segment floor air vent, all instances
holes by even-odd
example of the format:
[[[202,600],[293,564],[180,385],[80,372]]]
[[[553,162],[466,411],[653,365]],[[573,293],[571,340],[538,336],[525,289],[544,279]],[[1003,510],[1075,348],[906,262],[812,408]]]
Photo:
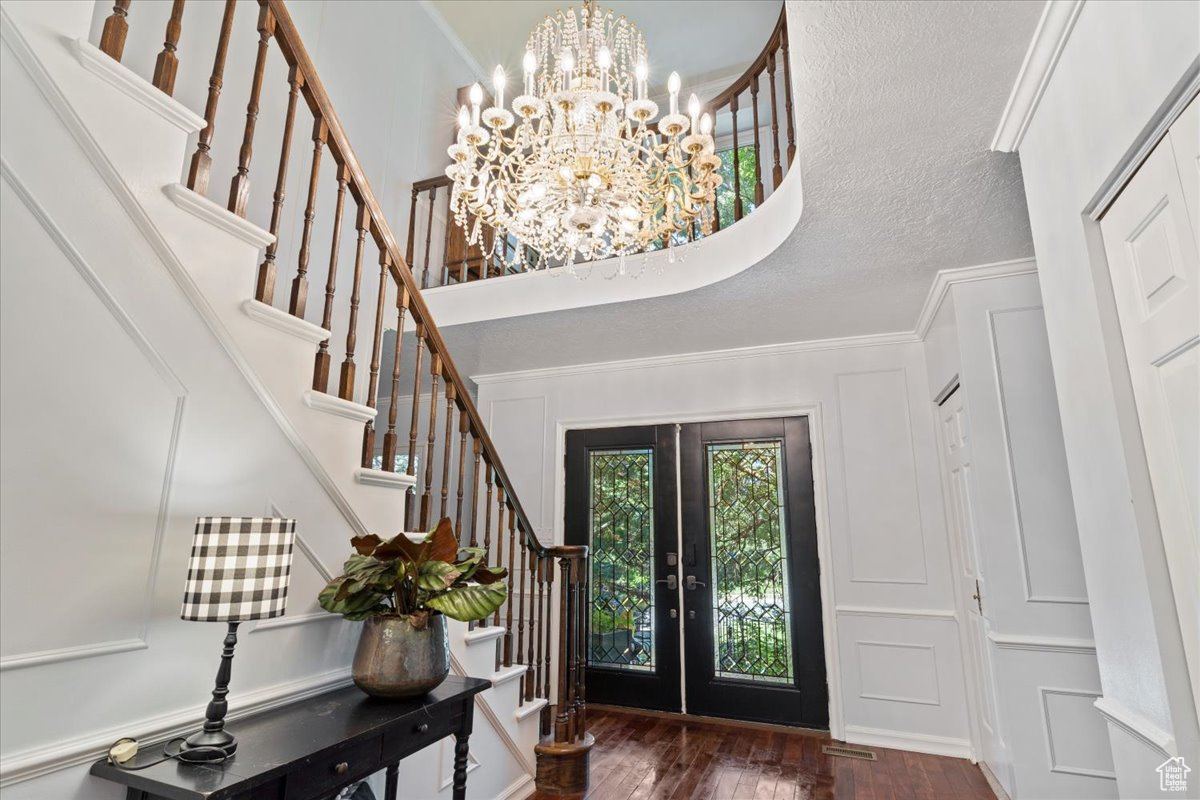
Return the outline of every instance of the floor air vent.
[[[826,755],[854,758],[872,761],[876,761],[877,757],[875,752],[864,749],[852,747],[833,745],[827,745],[822,747],[822,752]]]

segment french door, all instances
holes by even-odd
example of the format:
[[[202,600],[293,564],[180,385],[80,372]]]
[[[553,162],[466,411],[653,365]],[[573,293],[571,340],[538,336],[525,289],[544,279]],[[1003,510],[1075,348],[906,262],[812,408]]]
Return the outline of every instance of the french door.
[[[587,674],[589,701],[820,728],[828,724],[811,453],[807,418],[792,418],[572,431],[567,434],[567,542],[592,546]]]

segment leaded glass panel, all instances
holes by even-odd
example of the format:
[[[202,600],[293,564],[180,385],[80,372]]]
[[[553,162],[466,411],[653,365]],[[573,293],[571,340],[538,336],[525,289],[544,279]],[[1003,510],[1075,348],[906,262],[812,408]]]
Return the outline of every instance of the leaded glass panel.
[[[589,530],[592,550],[590,591],[591,611],[588,662],[591,666],[650,671],[654,666],[654,635],[653,574],[654,552],[653,455],[652,449],[626,449],[622,450],[594,450],[589,453]]]
[[[782,441],[775,440],[708,445],[706,449],[709,490],[709,528],[711,537],[715,674],[719,677],[766,682],[794,683],[787,560]]]

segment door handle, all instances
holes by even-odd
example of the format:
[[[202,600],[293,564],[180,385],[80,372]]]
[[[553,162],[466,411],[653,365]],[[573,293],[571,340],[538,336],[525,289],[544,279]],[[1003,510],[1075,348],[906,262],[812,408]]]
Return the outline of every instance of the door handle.
[[[658,584],[666,584],[668,589],[672,591],[676,590],[678,586],[677,581],[677,575],[671,574],[664,579],[660,579],[655,582]]]
[[[685,578],[685,587],[689,590],[695,590],[697,586],[707,587],[705,583],[696,580],[695,575],[687,575]]]

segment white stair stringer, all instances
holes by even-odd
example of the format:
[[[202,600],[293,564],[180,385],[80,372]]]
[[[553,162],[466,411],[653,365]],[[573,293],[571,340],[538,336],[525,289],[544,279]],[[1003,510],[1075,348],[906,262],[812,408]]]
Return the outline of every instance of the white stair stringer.
[[[255,272],[270,235],[176,183],[188,149],[188,112],[174,100],[129,88],[144,80],[77,39],[87,30],[94,4],[87,0],[69,0],[58,5],[52,26],[36,4],[13,0],[0,9],[0,28],[5,42],[122,209],[144,237],[303,460],[356,533],[398,531],[411,477],[361,468],[360,459],[365,406],[315,397],[310,385],[316,343],[327,334],[317,327],[251,301]],[[495,640],[471,643],[451,632],[452,668],[457,673],[502,680],[478,699],[472,751],[481,764],[471,775],[470,797],[521,796],[535,771],[530,724],[517,718],[520,678],[513,667],[497,676],[494,667]],[[450,796],[437,780],[426,790],[425,771],[415,762],[401,765],[401,775],[412,797]],[[22,169],[36,170],[39,165],[28,162]],[[117,77],[104,79],[105,69]]]

